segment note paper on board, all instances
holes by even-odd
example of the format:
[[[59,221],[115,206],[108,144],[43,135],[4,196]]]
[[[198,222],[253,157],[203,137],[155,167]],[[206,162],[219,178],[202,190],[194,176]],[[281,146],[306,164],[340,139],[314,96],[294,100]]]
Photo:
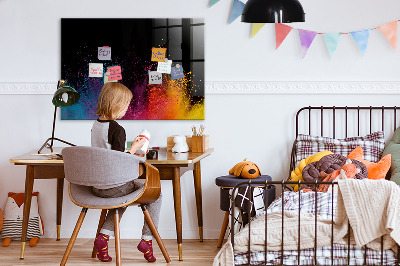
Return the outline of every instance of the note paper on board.
[[[168,62],[158,62],[157,72],[170,74],[171,72],[171,70],[172,60],[168,60]]]
[[[180,79],[184,78],[183,68],[178,64],[176,66],[171,68],[171,79],[173,80]]]
[[[162,73],[160,73],[156,71],[149,71],[149,84],[162,84]]]
[[[166,52],[167,48],[157,48],[153,47],[152,50],[152,54],[151,61],[164,62],[164,60],[166,56]]]
[[[112,66],[114,67],[109,67],[107,68],[107,72],[110,72],[110,75],[108,77],[108,81],[121,80],[122,78],[121,70],[121,66]]]
[[[110,72],[105,72],[104,75],[104,84],[108,82],[117,82],[117,80],[109,81],[109,79],[108,79],[110,75]]]
[[[111,60],[111,47],[106,46],[104,47],[98,47],[98,59],[101,60]]]
[[[101,63],[89,63],[89,77],[103,77],[103,64]]]

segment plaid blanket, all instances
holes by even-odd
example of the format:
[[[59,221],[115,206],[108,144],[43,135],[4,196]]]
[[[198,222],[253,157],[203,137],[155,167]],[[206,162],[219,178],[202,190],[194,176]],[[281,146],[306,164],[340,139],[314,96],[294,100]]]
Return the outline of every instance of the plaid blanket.
[[[336,200],[336,194],[317,192],[317,196],[314,191],[306,192],[294,192],[291,191],[283,193],[285,194],[277,199],[268,207],[267,214],[282,211],[282,203],[284,210],[299,210],[302,212],[312,213],[327,219],[332,219],[332,212],[335,216]],[[334,259],[332,264],[332,247],[328,246],[316,249],[317,265],[346,265],[349,256],[350,261],[349,265],[364,265],[365,262],[368,265],[381,265],[381,252],[362,247],[358,247],[354,245],[350,245],[350,257],[347,245],[333,244],[333,255]],[[314,265],[314,249],[301,250],[299,256],[297,250],[288,251],[284,251],[283,256],[283,265],[298,265],[298,259],[300,259],[300,265]],[[265,264],[265,254],[267,258],[266,265],[281,265],[281,251],[267,251],[267,253],[263,252],[250,252],[250,265]],[[394,252],[391,250],[385,250],[383,253],[383,265],[395,265],[396,259]],[[235,254],[235,265],[241,265],[248,264],[248,253]],[[253,220],[265,214],[265,212],[253,218]]]
[[[381,255],[379,251],[361,248],[354,245],[350,245],[350,259],[348,264],[348,252],[347,245],[333,244],[333,262],[332,259],[332,251],[331,246],[324,247],[316,249],[317,261],[316,265],[324,265],[329,266],[334,265],[381,265]],[[300,251],[300,265],[314,265],[314,249],[306,249]],[[284,251],[283,256],[283,265],[298,265],[298,257],[297,251]],[[281,252],[273,252],[267,251],[267,260],[266,265],[281,265]],[[265,252],[250,252],[250,265],[264,264]],[[387,250],[383,252],[383,265],[396,265],[396,260],[394,252],[391,250]],[[235,265],[248,265],[248,253],[235,254]],[[364,253],[366,253],[366,257],[364,261]]]

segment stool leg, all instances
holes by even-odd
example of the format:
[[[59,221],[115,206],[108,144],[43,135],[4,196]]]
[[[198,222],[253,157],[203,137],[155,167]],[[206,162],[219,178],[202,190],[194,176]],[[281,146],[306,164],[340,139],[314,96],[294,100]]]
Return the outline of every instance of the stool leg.
[[[114,225],[115,243],[116,261],[116,265],[119,266],[121,265],[121,255],[120,238],[120,234],[119,217],[119,213],[118,209],[115,209],[114,220]]]
[[[95,240],[97,238],[103,225],[105,221],[106,213],[107,215],[107,209],[103,209],[101,213],[101,215],[99,221],[98,227],[96,235],[96,236]],[[94,245],[93,244],[92,257],[92,258],[96,258],[97,252],[97,251]]]
[[[223,240],[224,240],[224,238],[228,224],[229,220],[229,211],[226,211],[225,214],[221,229],[221,231],[219,239],[217,246],[217,248],[221,248]]]

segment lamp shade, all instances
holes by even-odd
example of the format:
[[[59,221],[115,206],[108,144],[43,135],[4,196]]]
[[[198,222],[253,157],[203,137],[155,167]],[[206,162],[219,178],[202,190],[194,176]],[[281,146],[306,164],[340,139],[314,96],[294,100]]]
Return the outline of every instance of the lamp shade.
[[[52,101],[53,105],[57,107],[66,107],[74,105],[78,101],[80,97],[77,91],[64,83],[63,83],[58,86],[58,90],[54,93]]]
[[[249,0],[245,5],[242,14],[242,22],[253,23],[280,23],[301,22],[305,22],[305,16],[303,8],[301,4],[298,0]]]

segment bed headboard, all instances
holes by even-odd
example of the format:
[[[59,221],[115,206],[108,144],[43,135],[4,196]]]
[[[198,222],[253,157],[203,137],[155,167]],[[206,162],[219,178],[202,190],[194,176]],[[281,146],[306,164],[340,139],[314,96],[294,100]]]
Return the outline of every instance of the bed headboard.
[[[321,106],[318,107],[312,106],[300,108],[296,115],[296,137],[300,134],[305,134],[317,136],[323,136],[335,138],[344,138],[348,137],[361,136],[377,131],[383,131],[386,140],[390,138],[398,125],[397,117],[399,117],[396,112],[400,111],[400,107],[393,106],[389,107],[384,106],[378,107],[372,106],[366,107],[356,106],[331,106],[327,107]],[[295,162],[295,144],[294,142],[291,157],[290,172],[296,167]]]

